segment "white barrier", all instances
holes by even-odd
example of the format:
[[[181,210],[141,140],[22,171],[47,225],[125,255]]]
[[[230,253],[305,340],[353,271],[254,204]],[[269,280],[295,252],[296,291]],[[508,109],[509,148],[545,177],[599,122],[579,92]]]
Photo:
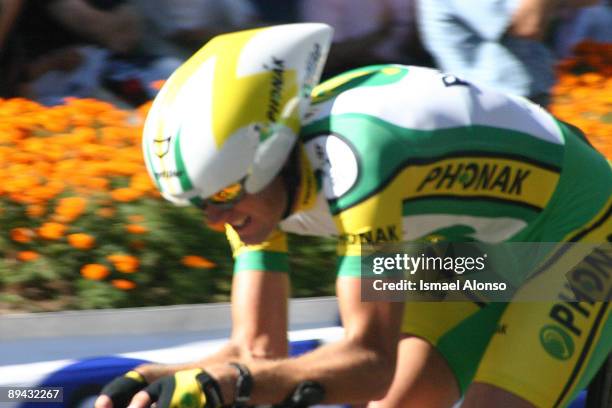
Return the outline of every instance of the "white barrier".
[[[226,341],[231,329],[230,304],[193,305],[127,309],[8,315],[0,316],[0,386],[30,386],[45,385],[54,378],[67,378],[67,388],[70,392],[74,388],[72,382],[93,382],[84,378],[94,371],[119,369],[115,367],[105,366],[106,360],[100,356],[108,356],[110,365],[120,362],[132,362],[136,359],[166,363],[176,363],[190,361],[214,352]],[[289,302],[290,329],[288,336],[292,346],[312,348],[317,344],[336,340],[342,337],[344,331],[338,325],[338,313],[336,300],[333,296],[324,298],[294,299]],[[93,361],[95,365],[86,366]]]

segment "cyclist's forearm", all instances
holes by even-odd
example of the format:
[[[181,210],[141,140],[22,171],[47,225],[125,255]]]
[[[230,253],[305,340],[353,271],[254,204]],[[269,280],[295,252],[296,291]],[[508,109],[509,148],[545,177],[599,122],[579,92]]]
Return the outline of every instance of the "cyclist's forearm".
[[[384,396],[393,379],[396,357],[394,352],[382,353],[380,349],[371,348],[350,340],[344,340],[320,348],[299,358],[270,361],[253,362],[249,367],[253,375],[255,383],[252,398],[254,404],[277,402],[282,400],[301,382],[309,380],[318,382],[323,385],[326,391],[325,403],[358,403],[380,398]]]
[[[252,370],[254,380],[253,401],[255,405],[269,402],[276,403],[284,399],[300,383],[307,380],[319,382],[326,390],[325,403],[359,403],[382,398],[386,393],[393,379],[397,354],[397,348],[404,307],[402,303],[384,302],[361,302],[361,280],[348,277],[338,279],[337,285],[338,301],[346,337],[339,342],[328,344],[300,357],[273,361],[255,361],[247,366]],[[219,375],[213,378],[221,378],[232,393],[234,389],[227,369],[219,368]]]
[[[164,376],[172,375],[178,371],[195,368],[204,368],[218,364],[225,364],[229,362],[240,362],[245,364],[249,364],[256,360],[286,357],[287,353],[286,340],[284,347],[271,347],[267,340],[267,336],[260,336],[249,341],[244,340],[240,341],[233,340],[228,342],[220,349],[214,353],[200,359],[189,362],[178,364],[144,364],[134,369],[144,376],[148,383],[150,383]]]
[[[242,271],[234,276],[232,291],[232,319],[233,323],[231,341],[239,346],[242,359],[261,358],[281,358],[286,356],[288,351],[287,339],[288,319],[287,315],[289,290],[289,279],[286,273],[252,270],[250,271]]]
[[[241,352],[238,346],[231,342],[229,342],[216,352],[203,358],[189,362],[178,364],[158,364],[154,363],[141,365],[135,368],[136,371],[143,375],[149,384],[164,376],[172,375],[178,371],[194,368],[205,368],[208,366],[218,364],[224,364],[231,361],[237,361],[241,359]]]

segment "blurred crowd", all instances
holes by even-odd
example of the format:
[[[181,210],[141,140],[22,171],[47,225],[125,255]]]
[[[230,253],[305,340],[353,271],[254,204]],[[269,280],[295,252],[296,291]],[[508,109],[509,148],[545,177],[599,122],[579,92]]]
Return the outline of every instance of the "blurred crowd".
[[[312,21],[329,23],[335,30],[334,44],[323,76],[328,77],[348,69],[369,64],[394,63],[434,66],[467,79],[530,98],[546,107],[554,80],[554,65],[557,60],[570,56],[574,45],[586,39],[612,43],[612,7],[609,0],[232,0],[0,0],[0,97],[22,96],[50,105],[61,103],[66,96],[93,97],[126,106],[136,106],[151,98],[157,92],[150,84],[167,77],[189,56],[215,35],[225,32],[280,23]]]

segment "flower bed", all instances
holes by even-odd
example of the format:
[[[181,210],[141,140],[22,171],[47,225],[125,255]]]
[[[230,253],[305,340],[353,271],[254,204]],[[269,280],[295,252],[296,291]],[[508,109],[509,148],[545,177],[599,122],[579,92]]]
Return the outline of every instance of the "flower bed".
[[[228,292],[227,277],[229,267],[228,251],[222,237],[202,227],[201,216],[197,211],[174,208],[160,199],[145,170],[140,148],[140,133],[147,106],[132,112],[121,110],[109,104],[94,100],[67,99],[65,105],[47,108],[25,99],[0,100],[0,156],[4,182],[0,185],[2,258],[0,265],[0,305],[6,309],[47,310],[213,301],[226,298]],[[199,254],[205,254],[216,261],[204,259]]]
[[[582,129],[591,142],[595,146],[610,159],[612,159],[612,44],[599,44],[591,42],[584,42],[575,48],[575,57],[561,62],[557,67],[558,81],[553,90],[553,101],[550,110],[554,115]]]

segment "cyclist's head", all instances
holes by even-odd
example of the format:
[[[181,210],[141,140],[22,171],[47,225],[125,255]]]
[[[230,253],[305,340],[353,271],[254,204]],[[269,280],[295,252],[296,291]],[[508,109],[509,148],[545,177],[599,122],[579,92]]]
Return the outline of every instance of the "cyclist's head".
[[[201,204],[203,199],[216,203],[232,202],[242,192],[257,193],[267,186],[282,168],[294,145],[302,122],[309,108],[311,90],[318,82],[331,43],[332,29],[325,24],[305,23],[284,25],[225,34],[214,38],[171,75],[156,97],[146,120],[144,129],[143,148],[148,171],[164,197],[177,204]]]

